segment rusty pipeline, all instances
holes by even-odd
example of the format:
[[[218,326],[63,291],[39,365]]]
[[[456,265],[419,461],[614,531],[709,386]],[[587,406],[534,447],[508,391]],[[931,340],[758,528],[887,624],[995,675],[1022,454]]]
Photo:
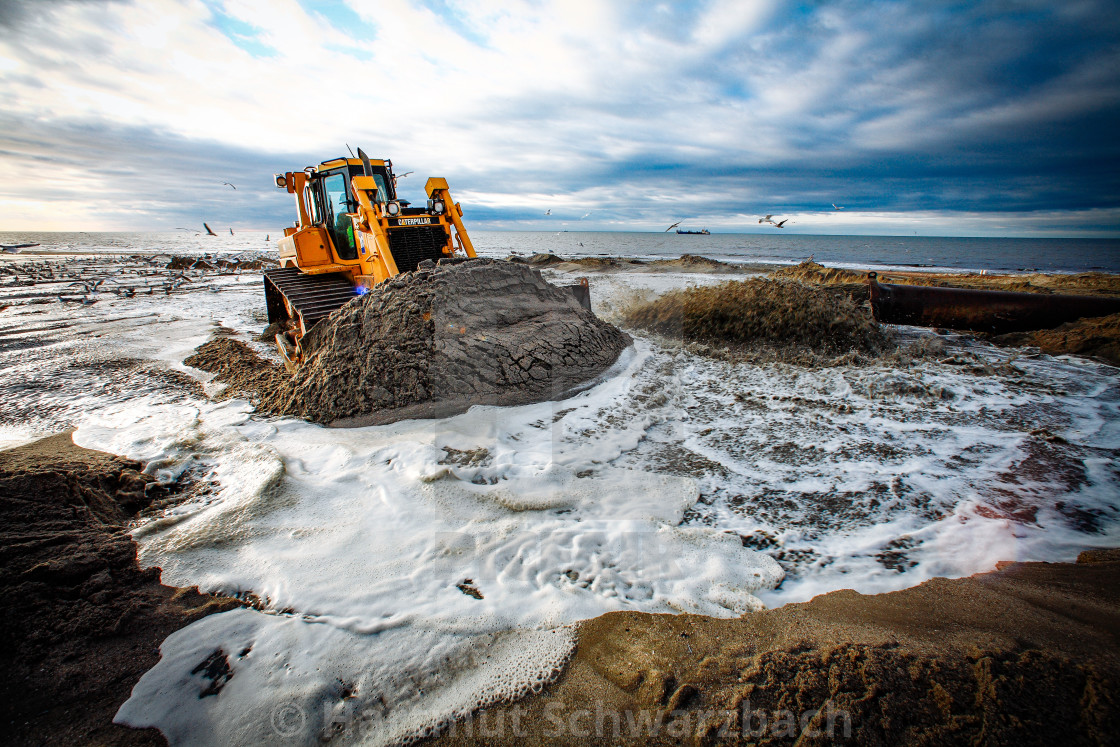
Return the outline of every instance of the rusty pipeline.
[[[902,285],[879,283],[875,272],[869,272],[868,277],[871,305],[875,318],[882,323],[945,328],[997,334],[1051,328],[1085,317],[1097,317],[1120,313],[1120,298],[1061,294],[1041,294],[1005,291]]]

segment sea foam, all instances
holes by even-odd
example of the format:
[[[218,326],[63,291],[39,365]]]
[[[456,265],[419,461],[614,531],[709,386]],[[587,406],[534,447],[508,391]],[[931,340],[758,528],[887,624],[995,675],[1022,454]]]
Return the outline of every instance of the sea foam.
[[[160,663],[142,679],[117,719],[134,726],[157,726],[176,743],[267,741],[276,730],[269,709],[281,702],[304,720],[297,738],[314,741],[340,728],[377,743],[423,732],[480,705],[525,692],[559,669],[573,644],[571,623],[617,609],[737,616],[763,607],[755,593],[778,585],[784,573],[771,557],[743,547],[739,537],[711,527],[679,525],[700,494],[693,478],[610,466],[609,462],[636,445],[660,415],[635,408],[608,430],[591,433],[602,409],[627,398],[637,370],[648,365],[652,350],[644,344],[630,351],[602,383],[567,401],[514,408],[477,407],[455,418],[358,429],[329,429],[294,420],[257,421],[241,402],[154,408],[119,405],[85,421],[75,436],[77,443],[170,464],[187,459],[210,465],[214,493],[176,509],[170,518],[137,532],[141,564],[161,566],[164,584],[191,585],[252,600],[257,608],[206,618],[166,640]],[[230,677],[219,698],[198,697],[209,682],[196,670],[212,656],[226,661]],[[346,704],[335,702],[338,681],[346,683]]]

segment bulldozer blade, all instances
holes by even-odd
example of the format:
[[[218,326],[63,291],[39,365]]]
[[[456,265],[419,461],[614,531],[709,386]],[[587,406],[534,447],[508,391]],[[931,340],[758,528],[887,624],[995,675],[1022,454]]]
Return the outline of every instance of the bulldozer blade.
[[[324,336],[323,331],[327,325],[325,324],[315,324],[312,328],[297,341],[300,353],[301,360],[307,360],[322,345]]]

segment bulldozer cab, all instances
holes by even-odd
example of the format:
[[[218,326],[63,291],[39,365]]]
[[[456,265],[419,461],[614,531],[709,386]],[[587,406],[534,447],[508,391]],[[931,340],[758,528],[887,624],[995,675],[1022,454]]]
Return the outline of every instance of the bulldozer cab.
[[[350,215],[358,210],[358,201],[352,193],[351,178],[363,174],[362,167],[345,163],[339,166],[320,171],[311,183],[311,188],[318,213],[315,223],[324,227],[328,232],[340,259],[347,260],[357,260],[359,252]],[[396,198],[391,175],[385,166],[373,166],[373,177],[377,185],[377,201],[384,204]]]
[[[323,207],[323,224],[330,236],[340,259],[352,260],[357,258],[358,252],[353,233],[352,221],[348,214],[355,210],[356,202],[349,196],[346,176],[342,173],[331,173],[320,180],[320,190]]]

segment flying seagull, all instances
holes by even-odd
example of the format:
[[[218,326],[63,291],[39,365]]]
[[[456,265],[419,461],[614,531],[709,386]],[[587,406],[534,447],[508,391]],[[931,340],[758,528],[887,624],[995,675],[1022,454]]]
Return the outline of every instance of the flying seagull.
[[[237,189],[236,186],[228,182],[224,182],[221,184],[228,186],[229,186],[235,190]]]
[[[667,232],[675,228],[680,225],[683,221],[679,221],[671,225],[666,229],[665,228],[665,232]]]
[[[834,204],[836,203],[832,203],[832,207],[836,210],[841,210],[845,209],[844,206],[838,206]]]
[[[551,215],[551,209],[547,209],[545,213],[546,216]]]
[[[207,235],[213,236],[217,236],[216,235],[208,225],[204,221],[204,227],[206,231]]]
[[[411,174],[415,172],[410,171],[399,175],[395,174],[392,176],[393,182],[393,186],[396,187],[399,180],[404,178]],[[359,147],[359,153],[361,150]]]
[[[766,222],[773,223],[772,218],[772,214],[767,214],[764,218],[760,218],[758,222],[760,224]]]
[[[784,219],[780,222],[775,223],[772,221],[770,222],[778,228],[783,228],[783,225],[788,221],[788,217],[787,219]]]

